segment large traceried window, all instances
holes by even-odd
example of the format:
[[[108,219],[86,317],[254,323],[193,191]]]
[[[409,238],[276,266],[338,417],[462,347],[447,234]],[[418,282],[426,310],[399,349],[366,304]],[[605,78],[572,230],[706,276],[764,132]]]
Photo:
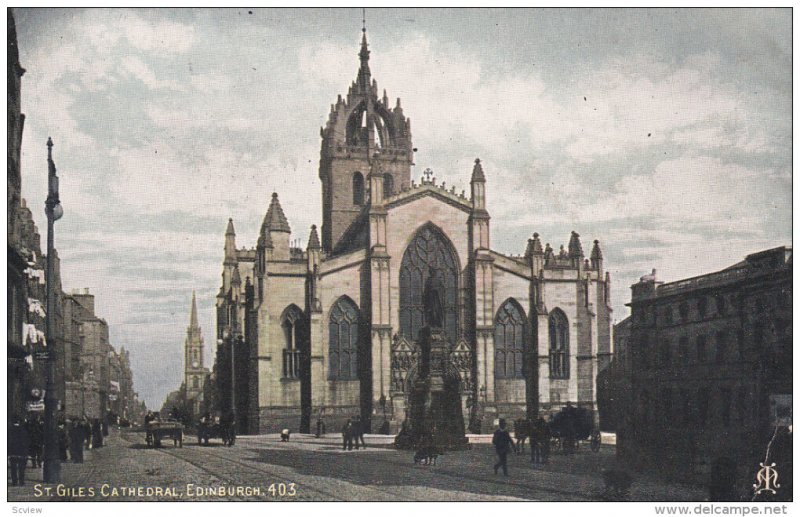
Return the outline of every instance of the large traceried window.
[[[284,333],[283,366],[282,372],[284,378],[295,379],[300,377],[300,342],[297,336],[302,335],[302,330],[303,312],[295,305],[290,305],[283,313],[281,325]]]
[[[332,307],[329,319],[329,380],[358,380],[357,364],[359,319],[359,310],[353,301],[346,297],[341,297]]]
[[[448,339],[453,344],[459,339],[458,276],[458,267],[453,246],[445,236],[435,227],[429,224],[420,229],[410,243],[403,256],[400,271],[400,334],[413,341],[417,339],[419,330],[425,325],[423,297],[424,286],[433,269],[437,270],[444,285],[443,302],[443,326]]]
[[[524,378],[523,360],[526,347],[525,324],[525,317],[522,309],[515,300],[509,299],[501,306],[496,315],[494,340],[495,350],[495,378],[518,379]]]
[[[560,309],[554,309],[549,316],[550,360],[550,376],[554,379],[568,379],[570,375],[569,366],[569,330],[567,317]]]

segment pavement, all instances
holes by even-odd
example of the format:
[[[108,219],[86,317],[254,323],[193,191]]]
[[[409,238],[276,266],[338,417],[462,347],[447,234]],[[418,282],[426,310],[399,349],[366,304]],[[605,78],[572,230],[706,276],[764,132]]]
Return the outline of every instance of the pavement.
[[[435,466],[414,465],[410,451],[398,451],[391,446],[392,436],[366,435],[367,449],[343,451],[340,436],[293,435],[288,443],[282,443],[278,435],[240,436],[233,447],[225,447],[216,439],[208,446],[199,446],[193,437],[187,437],[181,449],[168,442],[160,449],[147,449],[142,433],[113,430],[104,447],[87,451],[84,464],[62,463],[62,485],[48,486],[41,483],[41,469],[28,469],[26,487],[8,487],[8,501],[383,501],[601,501],[603,469],[617,468],[613,445],[603,445],[597,454],[584,447],[571,455],[553,454],[548,465],[536,469],[531,465],[529,454],[509,456],[509,477],[494,474],[492,466],[496,460],[491,444],[474,443],[470,450],[450,452],[440,456]],[[697,487],[669,483],[635,473],[630,499],[642,501],[702,501],[707,494]]]

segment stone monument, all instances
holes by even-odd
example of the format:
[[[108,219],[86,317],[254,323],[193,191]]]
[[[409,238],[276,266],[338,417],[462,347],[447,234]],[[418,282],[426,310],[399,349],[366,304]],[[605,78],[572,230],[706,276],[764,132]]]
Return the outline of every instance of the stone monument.
[[[434,269],[426,281],[423,294],[425,326],[420,329],[417,341],[420,351],[416,372],[409,391],[409,421],[403,428],[396,441],[397,448],[411,448],[434,447],[440,450],[452,450],[468,448],[469,444],[465,434],[461,403],[460,388],[461,379],[450,358],[451,349],[444,331],[443,301],[444,285],[438,272]]]

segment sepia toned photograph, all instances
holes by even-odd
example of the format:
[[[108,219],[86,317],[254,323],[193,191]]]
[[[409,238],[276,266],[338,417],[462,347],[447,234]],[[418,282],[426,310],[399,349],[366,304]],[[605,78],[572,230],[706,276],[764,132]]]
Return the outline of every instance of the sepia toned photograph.
[[[792,197],[792,8],[35,8],[7,7],[7,511],[105,513],[117,505],[73,503],[174,503],[137,506],[153,513],[196,511],[184,502],[560,502],[553,508],[599,515],[685,514],[786,515],[793,506]],[[536,511],[539,506],[472,506],[473,511]]]

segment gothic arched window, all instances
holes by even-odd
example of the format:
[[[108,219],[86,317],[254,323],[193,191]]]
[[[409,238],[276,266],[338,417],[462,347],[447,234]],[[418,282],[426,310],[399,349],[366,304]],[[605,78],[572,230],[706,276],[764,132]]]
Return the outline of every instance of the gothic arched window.
[[[524,378],[523,362],[526,345],[525,328],[525,317],[522,309],[515,300],[509,299],[498,310],[495,319],[495,332],[494,336],[495,354],[495,378],[520,379]]]
[[[329,318],[329,380],[358,380],[357,363],[359,318],[359,311],[356,305],[347,297],[341,297],[332,307]]]
[[[299,337],[302,333],[303,312],[295,305],[290,305],[284,312],[281,319],[281,325],[284,333],[283,366],[282,372],[284,378],[299,378],[300,374],[300,341]]]
[[[569,330],[567,317],[560,309],[554,309],[549,316],[550,360],[550,377],[556,379],[567,379],[570,377],[569,364]]]
[[[383,188],[383,192],[384,198],[391,197],[394,193],[394,186],[393,177],[387,173],[384,177]]]
[[[353,204],[356,205],[363,205],[364,201],[364,179],[363,175],[359,172],[354,172],[352,180]]]
[[[424,326],[423,289],[432,269],[438,270],[444,285],[443,302],[443,326],[448,339],[453,344],[459,339],[458,270],[454,248],[448,239],[433,225],[428,224],[422,227],[411,241],[403,255],[400,270],[400,334],[411,340],[417,340],[419,329]]]
[[[199,382],[198,377],[194,376],[192,378],[192,388],[195,389],[199,389]]]

